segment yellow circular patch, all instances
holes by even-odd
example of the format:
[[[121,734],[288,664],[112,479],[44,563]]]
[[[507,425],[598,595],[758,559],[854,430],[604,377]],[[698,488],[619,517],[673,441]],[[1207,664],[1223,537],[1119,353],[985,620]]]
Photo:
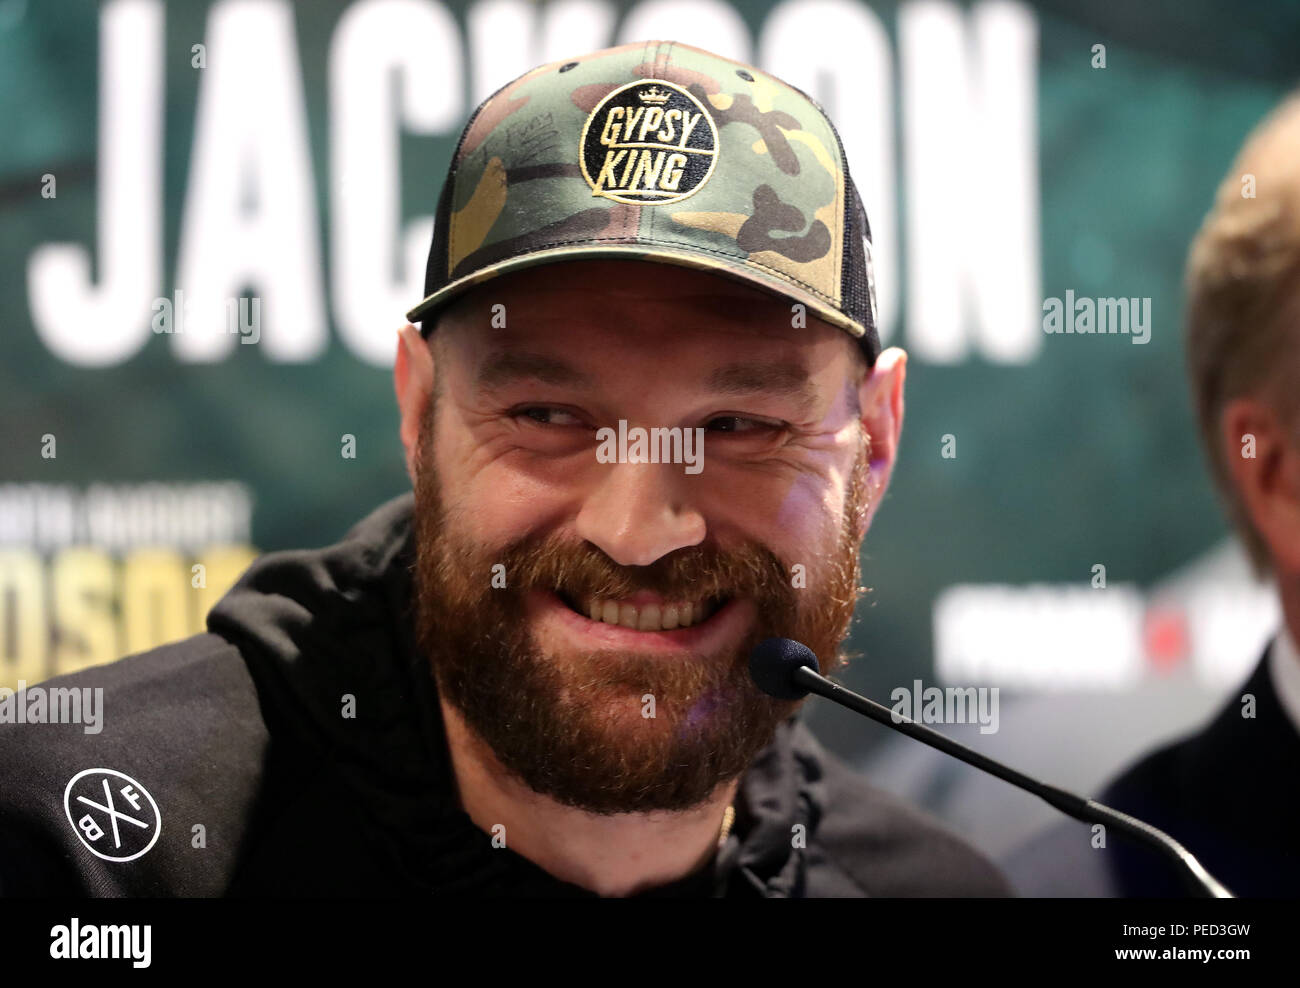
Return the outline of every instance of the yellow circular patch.
[[[589,114],[580,137],[580,166],[594,195],[633,205],[654,205],[680,201],[698,191],[712,175],[720,149],[716,125],[706,107],[683,87],[660,79],[642,79],[613,90]]]

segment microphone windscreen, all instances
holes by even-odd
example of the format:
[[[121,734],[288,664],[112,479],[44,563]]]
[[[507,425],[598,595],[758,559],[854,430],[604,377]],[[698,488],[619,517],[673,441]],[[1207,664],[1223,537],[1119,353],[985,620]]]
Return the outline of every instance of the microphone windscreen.
[[[816,655],[806,646],[794,640],[785,638],[769,638],[756,645],[751,653],[749,667],[751,678],[762,691],[778,699],[791,700],[804,698],[810,692],[793,681],[793,671],[802,666],[806,666],[819,673],[819,665]]]

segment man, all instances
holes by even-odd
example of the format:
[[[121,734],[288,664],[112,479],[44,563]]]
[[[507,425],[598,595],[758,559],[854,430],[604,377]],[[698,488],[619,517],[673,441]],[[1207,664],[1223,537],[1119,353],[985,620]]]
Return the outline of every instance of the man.
[[[1292,96],[1254,131],[1226,176],[1190,250],[1187,269],[1187,352],[1189,375],[1200,431],[1218,488],[1258,573],[1274,575],[1284,622],[1248,680],[1228,698],[1220,713],[1201,731],[1155,751],[1114,781],[1098,799],[1163,829],[1189,849],[1212,874],[1238,896],[1295,896],[1300,889],[1300,854],[1295,835],[1300,819],[1300,799],[1288,776],[1300,759],[1300,496],[1300,418],[1295,375],[1286,354],[1295,352],[1300,324],[1300,167],[1300,96]],[[1094,851],[1086,827],[1068,825],[1025,848],[1008,867],[1019,888],[1027,893],[1174,896],[1189,894],[1181,878],[1160,855],[1119,838]]]
[[[857,599],[859,545],[886,489],[902,426],[905,355],[877,345],[867,225],[832,125],[805,95],[755,69],[682,45],[650,41],[538,67],[494,94],[469,119],[440,198],[423,299],[400,332],[394,378],[413,493],[381,507],[332,548],[263,557],[210,613],[207,634],[65,680],[104,686],[107,722],[92,746],[76,734],[0,728],[0,880],[8,890],[138,894],[382,894],[744,896],[1001,895],[1006,886],[985,859],[931,822],[860,780],[821,747],[797,718],[799,704],[770,699],[749,682],[747,655],[765,637],[797,637],[833,666]]]

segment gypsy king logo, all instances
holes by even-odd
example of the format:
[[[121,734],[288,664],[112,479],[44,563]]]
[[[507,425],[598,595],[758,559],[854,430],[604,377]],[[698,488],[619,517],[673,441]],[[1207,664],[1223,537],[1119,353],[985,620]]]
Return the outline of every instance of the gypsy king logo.
[[[684,88],[660,79],[642,79],[614,90],[593,109],[584,126],[581,139],[581,169],[594,195],[633,205],[652,205],[679,201],[699,190],[711,175],[717,159],[719,141],[715,123],[703,104]]]

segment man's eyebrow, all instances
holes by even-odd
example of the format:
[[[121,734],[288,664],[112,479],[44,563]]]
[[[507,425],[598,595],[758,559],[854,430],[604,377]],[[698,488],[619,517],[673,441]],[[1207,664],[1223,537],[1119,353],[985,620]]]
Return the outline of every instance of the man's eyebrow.
[[[593,378],[559,358],[534,352],[504,349],[497,349],[488,354],[480,366],[477,375],[477,384],[480,389],[489,390],[497,389],[519,380],[529,379],[552,385],[591,388],[595,385]]]
[[[798,364],[786,362],[747,362],[729,364],[716,368],[709,376],[708,385],[711,390],[727,395],[742,396],[758,393],[777,394],[795,399],[803,409],[816,400],[816,391],[805,368]]]

